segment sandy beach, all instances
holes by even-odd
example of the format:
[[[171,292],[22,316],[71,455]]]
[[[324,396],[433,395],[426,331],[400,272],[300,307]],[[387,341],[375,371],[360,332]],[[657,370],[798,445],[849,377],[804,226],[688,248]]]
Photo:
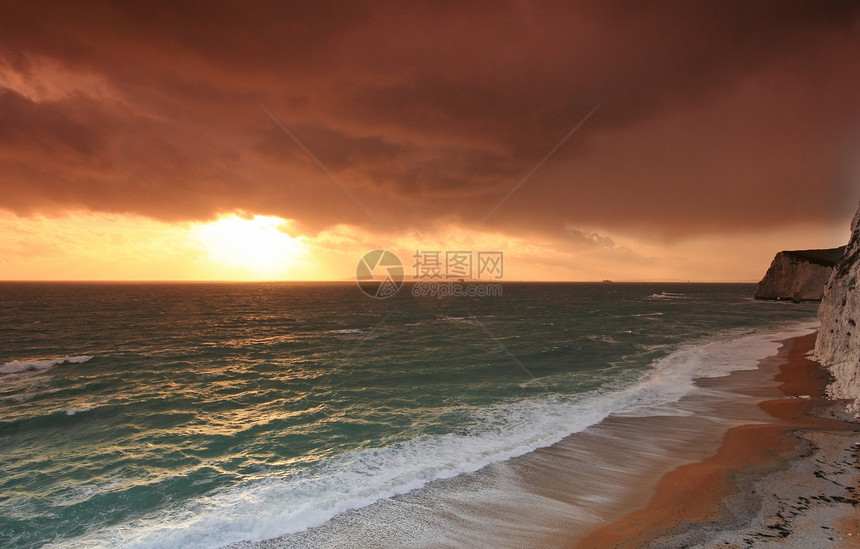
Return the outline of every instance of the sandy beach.
[[[860,547],[860,526],[858,522],[857,497],[860,448],[860,423],[843,411],[845,404],[826,399],[824,391],[830,376],[821,366],[808,358],[814,344],[815,333],[786,342],[779,356],[779,372],[775,377],[782,398],[762,401],[758,407],[779,421],[775,423],[743,424],[727,431],[717,452],[699,462],[684,465],[663,476],[647,505],[595,531],[574,545],[579,548],[688,547]]]
[[[577,547],[581,548],[692,547],[847,547],[857,535],[855,499],[860,426],[843,414],[844,404],[824,398],[824,388],[829,380],[827,372],[808,358],[815,333],[783,341],[778,353],[759,361],[757,367],[695,381],[697,390],[649,415],[616,414],[553,445],[449,479],[438,480],[421,489],[342,514],[325,524],[297,535],[234,547],[274,548],[348,546],[360,543],[375,547]]]

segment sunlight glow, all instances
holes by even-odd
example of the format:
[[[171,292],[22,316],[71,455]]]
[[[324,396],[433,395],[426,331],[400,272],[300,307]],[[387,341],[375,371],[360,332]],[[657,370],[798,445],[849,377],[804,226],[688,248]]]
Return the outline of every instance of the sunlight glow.
[[[387,249],[398,255],[408,276],[414,276],[413,254],[418,250],[462,250],[461,237],[472,228],[449,225],[422,232],[414,232],[383,238],[354,226],[340,225],[312,234],[301,234],[292,220],[235,212],[211,222],[168,222],[137,216],[74,211],[60,216],[22,216],[0,209],[0,280],[111,280],[284,281],[313,280],[354,281],[357,262],[368,250]],[[793,228],[726,235],[707,235],[671,243],[653,241],[599,227],[570,227],[562,239],[484,232],[473,235],[467,249],[504,251],[504,280],[614,281],[758,281],[766,270],[776,250],[832,247],[844,243],[845,222],[830,226]]]
[[[193,225],[191,231],[193,236],[209,256],[209,260],[227,268],[244,272],[250,279],[273,279],[286,277],[302,264],[307,252],[306,246],[302,238],[294,238],[284,232],[288,225],[288,221],[277,217],[257,215],[250,219],[244,219],[232,213],[213,222]]]

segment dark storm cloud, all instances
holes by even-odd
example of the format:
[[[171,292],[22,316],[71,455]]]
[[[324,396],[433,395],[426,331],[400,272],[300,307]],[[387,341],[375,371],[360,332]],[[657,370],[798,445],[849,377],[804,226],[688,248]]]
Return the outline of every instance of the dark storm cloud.
[[[167,219],[199,219],[234,209],[293,218],[312,231],[337,223],[375,225],[260,109],[262,102],[387,225],[406,228],[445,219],[474,225],[598,102],[601,110],[489,221],[487,228],[516,231],[530,229],[563,232],[568,225],[638,228],[666,236],[822,221],[845,215],[856,200],[857,185],[843,155],[860,113],[860,72],[853,53],[859,50],[856,2],[614,2],[567,4],[531,2],[381,3],[109,3],[70,4],[33,2],[0,7],[0,69],[33,87],[60,88],[76,74],[102,81],[110,93],[100,95],[84,89],[44,96],[6,89],[0,93],[0,205],[22,213],[74,208],[137,213]]]

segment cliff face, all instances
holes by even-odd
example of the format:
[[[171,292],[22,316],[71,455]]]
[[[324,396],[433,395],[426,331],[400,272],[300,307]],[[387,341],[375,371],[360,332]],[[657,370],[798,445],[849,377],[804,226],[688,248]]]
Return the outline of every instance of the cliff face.
[[[817,250],[783,251],[778,253],[775,257],[763,279],[758,284],[755,295],[755,299],[821,300],[827,283],[835,266],[842,256],[845,247],[831,249]]]
[[[821,324],[818,334],[815,351],[816,358],[823,364],[828,367],[835,378],[834,383],[828,389],[834,398],[852,398],[860,402],[860,325],[860,291],[857,286],[860,275],[860,207],[851,224],[851,236],[843,257],[834,270],[825,290],[825,294],[819,309],[818,314]]]

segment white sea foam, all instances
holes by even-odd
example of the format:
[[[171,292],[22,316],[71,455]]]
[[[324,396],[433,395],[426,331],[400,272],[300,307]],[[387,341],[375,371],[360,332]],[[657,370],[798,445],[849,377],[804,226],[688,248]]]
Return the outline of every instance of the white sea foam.
[[[380,335],[374,330],[368,330],[356,328],[346,328],[344,329],[340,329],[332,330],[327,333],[331,334],[334,338],[341,340],[369,340],[376,339]]]
[[[121,488],[128,480],[118,477],[106,481],[81,484],[69,484],[61,493],[54,497],[54,504],[62,506],[73,505],[87,500],[97,495],[103,494]]]
[[[0,366],[0,373],[7,374],[14,374],[26,372],[34,372],[46,370],[54,366],[66,363],[83,363],[92,359],[92,356],[67,356],[61,358],[26,361],[13,360]]]
[[[668,292],[662,292],[653,294],[648,297],[654,298],[658,298],[679,299],[688,297],[687,295],[682,293]]]
[[[79,413],[88,412],[98,407],[96,406],[89,406],[87,407],[81,407],[71,408],[63,410],[67,416],[71,416],[75,415]]]
[[[300,472],[242,483],[198,500],[128,523],[100,530],[52,547],[204,548],[219,547],[242,540],[256,541],[299,532],[322,524],[344,511],[363,507],[380,500],[420,488],[433,480],[448,478],[548,446],[603,420],[612,413],[643,415],[661,414],[660,407],[675,402],[695,388],[695,378],[721,376],[740,369],[754,369],[760,359],[776,354],[781,340],[808,333],[817,327],[809,322],[772,333],[722,333],[712,340],[687,345],[656,361],[652,369],[634,384],[576,396],[552,396],[472,411],[473,425],[464,431],[434,436],[425,435],[383,448],[364,449],[347,453]]]
[[[590,335],[586,338],[592,341],[605,343],[612,344],[616,344],[619,342],[611,336],[605,335]]]
[[[321,465],[292,475],[249,482],[215,494],[192,505],[88,536],[63,546],[86,547],[126,547],[146,549],[177,547],[192,548],[217,547],[241,540],[261,540],[296,532],[320,525],[340,513],[419,488],[432,481],[475,471],[491,463],[511,458],[559,441],[567,435],[598,422],[607,416],[617,404],[612,396],[576,400],[557,397],[526,405],[513,404],[486,409],[467,432],[433,436],[424,436],[391,446],[350,452],[327,461]]]
[[[626,415],[646,415],[660,413],[660,408],[677,400],[694,390],[694,379],[725,376],[733,371],[756,369],[759,360],[776,354],[783,340],[811,333],[818,328],[818,322],[807,322],[790,326],[776,332],[745,333],[741,331],[723,333],[712,340],[685,345],[655,362],[653,369],[646,374],[632,391],[635,395],[634,401],[619,413]]]

